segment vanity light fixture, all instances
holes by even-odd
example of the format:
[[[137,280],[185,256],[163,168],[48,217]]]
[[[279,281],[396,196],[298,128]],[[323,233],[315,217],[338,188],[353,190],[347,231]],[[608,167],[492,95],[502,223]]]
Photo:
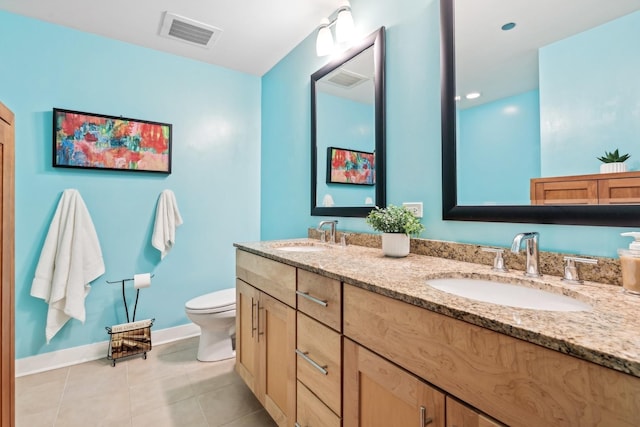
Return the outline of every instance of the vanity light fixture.
[[[351,40],[354,34],[354,23],[349,2],[347,1],[345,5],[336,10],[329,18],[324,18],[321,23],[318,29],[318,33],[316,41],[316,50],[317,56],[325,56],[331,54],[334,48],[334,41],[330,27],[335,25],[335,34],[337,45],[344,45]]]

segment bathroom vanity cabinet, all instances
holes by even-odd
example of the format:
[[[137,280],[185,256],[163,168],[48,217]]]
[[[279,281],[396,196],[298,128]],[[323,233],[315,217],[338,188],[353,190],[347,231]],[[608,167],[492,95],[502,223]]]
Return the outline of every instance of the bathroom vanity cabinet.
[[[237,251],[236,264],[236,370],[279,426],[293,426],[296,411],[295,356],[296,323],[295,298],[296,268],[241,251]],[[274,298],[270,293],[277,295],[279,299]]]
[[[237,370],[280,426],[341,427],[402,427],[415,425],[441,427],[558,426],[638,426],[640,377],[622,372],[500,332],[419,306],[420,301],[404,300],[401,292],[386,290],[401,288],[405,295],[410,292],[415,271],[422,262],[441,262],[418,260],[388,260],[365,249],[331,250],[322,258],[318,255],[296,255],[289,257],[266,250],[263,258],[261,244],[255,244],[254,253],[237,250]],[[368,263],[357,264],[360,255],[380,264],[380,268],[364,270]],[[391,270],[394,278],[381,280],[385,268]],[[403,270],[408,272],[406,278],[396,279]],[[553,318],[561,323],[566,315],[561,314]],[[462,270],[468,267],[461,263],[453,266]],[[459,308],[450,305],[451,314]]]
[[[344,285],[344,331],[345,335],[447,393],[508,425],[521,426],[637,426],[638,417],[633,399],[617,399],[613,396],[635,396],[640,389],[638,378],[520,340],[353,286]]]

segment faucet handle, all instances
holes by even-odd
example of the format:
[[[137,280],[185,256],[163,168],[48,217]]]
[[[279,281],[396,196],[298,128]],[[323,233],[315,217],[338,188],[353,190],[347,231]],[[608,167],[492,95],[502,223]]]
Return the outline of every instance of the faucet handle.
[[[341,235],[340,244],[340,246],[345,247],[347,246],[347,237],[348,237],[352,234],[343,232]]]
[[[598,264],[598,259],[583,258],[579,257],[565,256],[564,259],[566,262],[564,269],[564,276],[562,281],[573,284],[581,284],[584,282],[579,276],[579,272],[578,267],[575,263],[592,264]]]
[[[326,230],[318,230],[318,231],[320,235],[320,241],[321,243],[325,243],[326,241]]]
[[[481,251],[495,253],[495,256],[492,270],[499,272],[508,272],[508,269],[505,267],[504,260],[502,256],[504,249],[485,247],[481,247]]]

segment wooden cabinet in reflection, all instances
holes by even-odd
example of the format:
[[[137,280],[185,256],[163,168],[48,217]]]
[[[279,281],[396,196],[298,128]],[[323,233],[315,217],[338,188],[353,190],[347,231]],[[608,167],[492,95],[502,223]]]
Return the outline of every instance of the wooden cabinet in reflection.
[[[568,204],[575,205],[640,204],[640,171],[629,172],[567,176],[557,177],[535,178],[530,180],[530,196],[532,205],[557,205]]]

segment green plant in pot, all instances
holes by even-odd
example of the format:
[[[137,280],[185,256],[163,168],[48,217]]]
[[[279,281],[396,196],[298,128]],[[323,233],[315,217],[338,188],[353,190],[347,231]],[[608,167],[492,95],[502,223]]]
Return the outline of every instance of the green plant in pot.
[[[626,172],[626,165],[624,162],[631,157],[630,154],[620,154],[618,148],[614,151],[610,152],[605,151],[605,155],[596,158],[603,163],[600,168],[600,173]]]
[[[411,211],[404,207],[390,205],[385,208],[376,207],[368,215],[365,220],[373,229],[382,233],[382,248],[383,252],[386,256],[397,257],[403,257],[409,255],[410,243],[410,236],[417,236],[425,229],[418,218],[413,215]]]

